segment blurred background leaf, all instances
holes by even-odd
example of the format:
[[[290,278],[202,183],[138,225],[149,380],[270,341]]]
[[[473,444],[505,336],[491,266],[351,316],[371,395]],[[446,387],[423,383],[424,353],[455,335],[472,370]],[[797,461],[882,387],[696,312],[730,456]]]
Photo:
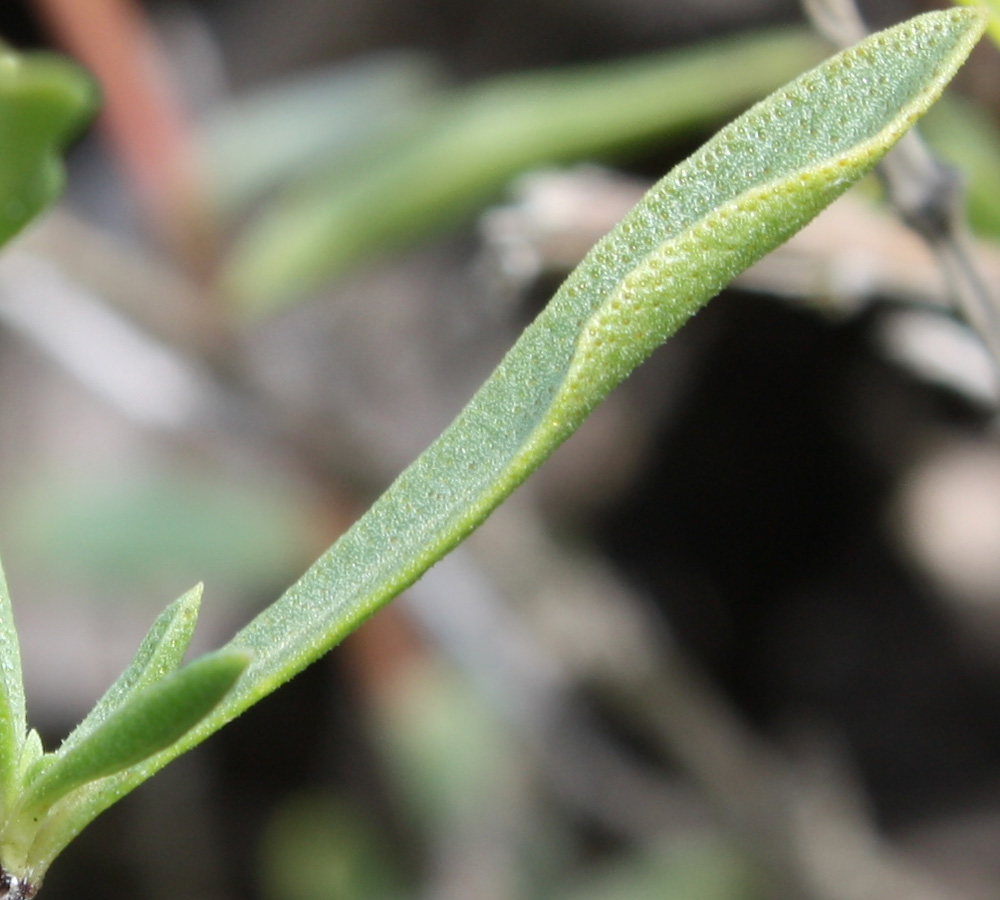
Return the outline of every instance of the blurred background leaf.
[[[399,862],[391,847],[373,825],[365,807],[339,797],[310,794],[289,796],[273,813],[262,840],[260,859],[261,895],[269,900],[400,900],[408,894],[403,890]]]
[[[274,584],[289,567],[302,558],[309,543],[310,524],[292,498],[236,481],[212,478],[193,470],[179,469],[152,474],[126,474],[43,479],[22,492],[13,516],[18,528],[10,543],[26,566],[34,560],[51,576],[69,584],[88,585],[117,597],[135,585],[171,583],[181,571],[201,572],[208,585],[221,582],[237,593],[256,594],[259,584]],[[161,597],[148,601],[158,605]]]
[[[4,149],[0,157],[0,244],[5,243],[61,194],[64,182],[62,151],[85,127],[96,111],[98,100],[94,83],[85,71],[71,62],[51,54],[17,54],[0,41],[0,141]]]
[[[941,156],[956,168],[956,176],[962,180],[966,193],[966,210],[970,226],[993,239],[1000,237],[1000,153],[996,152],[1000,144],[1000,125],[986,110],[959,97],[952,97],[938,105],[929,115],[922,129],[930,143]]]
[[[263,194],[311,169],[329,169],[337,162],[363,153],[400,130],[414,117],[422,117],[444,87],[444,74],[431,56],[402,52],[377,56],[272,83],[215,111],[201,126],[212,200],[226,216],[238,215]]]
[[[311,290],[373,254],[404,245],[466,217],[493,199],[519,171],[584,158],[605,158],[612,153],[715,123],[819,60],[820,48],[802,31],[750,36],[646,60],[635,60],[571,72],[510,76],[441,98],[439,102],[387,139],[372,142],[326,175],[314,176],[263,211],[240,239],[223,274],[224,290],[246,311],[259,313]]]

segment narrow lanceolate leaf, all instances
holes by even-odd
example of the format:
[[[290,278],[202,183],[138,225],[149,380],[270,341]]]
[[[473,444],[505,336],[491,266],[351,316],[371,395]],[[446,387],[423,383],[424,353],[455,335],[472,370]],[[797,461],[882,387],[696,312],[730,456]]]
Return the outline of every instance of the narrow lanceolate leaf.
[[[976,11],[955,9],[922,16],[873,36],[805,74],[744,114],[658,183],[609,235],[594,247],[452,425],[296,585],[234,638],[229,646],[249,651],[255,658],[241,682],[205,728],[235,713],[319,656],[462,540],[582,422],[611,389],[736,275],[801,228],[875,164],[938,96],[983,32],[984,18]]]
[[[168,606],[158,617],[141,643],[134,659],[83,720],[66,739],[58,751],[58,755],[65,756],[135,694],[157,682],[180,666],[189,645],[197,620],[203,586],[198,585]]]
[[[15,628],[11,603],[4,573],[0,566],[0,820],[5,815],[12,801],[17,784],[22,746],[26,737],[26,724],[25,701],[18,636]]]
[[[174,743],[208,714],[231,688],[247,665],[248,655],[237,651],[220,651],[203,657],[132,696],[73,746],[59,751],[27,785],[19,804],[19,815],[26,820],[37,818],[60,799],[85,784],[114,774],[139,763]]]
[[[8,240],[58,196],[63,186],[63,168],[59,153],[96,110],[97,92],[94,83],[82,69],[69,61],[44,54],[16,54],[0,45],[0,245]]]
[[[984,16],[964,9],[925,15],[874,36],[807,73],[750,110],[657,184],[625,219],[591,251],[448,430],[388,490],[369,511],[286,594],[236,635],[227,648],[253,658],[231,693],[187,735],[157,756],[94,787],[83,805],[66,807],[32,844],[29,862],[38,872],[96,814],[165,763],[213,732],[312,662],[408,585],[466,536],[577,427],[604,396],[733,277],[799,229],[857,179],[863,177],[938,96],[984,30]]]

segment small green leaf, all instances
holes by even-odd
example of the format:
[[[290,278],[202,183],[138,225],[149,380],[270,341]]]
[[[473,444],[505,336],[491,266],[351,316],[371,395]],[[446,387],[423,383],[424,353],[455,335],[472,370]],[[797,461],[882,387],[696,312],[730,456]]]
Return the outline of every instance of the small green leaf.
[[[97,93],[94,82],[81,68],[67,60],[45,54],[21,55],[0,47],[0,244],[5,243],[58,196],[63,187],[64,175],[59,153],[91,117],[96,109]]]
[[[24,742],[18,768],[19,778],[19,783],[23,784],[27,780],[29,772],[36,768],[45,755],[41,737],[35,729],[30,729]]]
[[[203,586],[198,585],[170,604],[156,620],[143,640],[134,659],[84,719],[64,741],[58,752],[60,756],[67,755],[101,725],[118,709],[127,703],[133,695],[158,682],[179,667],[188,648],[197,620]]]
[[[232,687],[249,662],[248,654],[236,651],[220,651],[204,657],[134,694],[98,725],[69,747],[58,751],[26,787],[18,811],[20,818],[28,820],[37,819],[56,802],[81,786],[134,766],[174,743],[208,714]]]
[[[5,816],[14,798],[18,785],[18,776],[23,745],[26,735],[26,720],[25,703],[18,635],[15,626],[9,593],[2,567],[0,565],[0,820]]]

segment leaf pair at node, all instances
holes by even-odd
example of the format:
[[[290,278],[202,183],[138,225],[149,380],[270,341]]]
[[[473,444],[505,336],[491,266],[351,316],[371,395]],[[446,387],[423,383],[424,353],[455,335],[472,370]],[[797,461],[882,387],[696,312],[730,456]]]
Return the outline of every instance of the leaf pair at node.
[[[20,676],[18,647],[6,584],[0,572],[0,626],[3,717],[0,725],[3,783],[0,804],[3,817],[0,844],[4,874],[15,879],[15,885],[37,887],[49,861],[82,826],[122,795],[121,780],[174,744],[213,709],[245,670],[250,657],[239,651],[223,650],[208,654],[187,665],[181,665],[193,633],[201,597],[200,585],[173,603],[157,619],[140,646],[134,660],[56,751],[45,754],[37,732],[25,730],[24,696]]]

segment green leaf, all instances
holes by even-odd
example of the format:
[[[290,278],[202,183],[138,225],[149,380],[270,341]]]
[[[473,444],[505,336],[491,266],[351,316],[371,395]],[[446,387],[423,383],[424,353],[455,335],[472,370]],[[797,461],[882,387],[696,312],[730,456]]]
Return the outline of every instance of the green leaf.
[[[60,749],[26,786],[19,804],[18,815],[23,820],[36,820],[55,803],[81,786],[132,767],[174,743],[209,713],[232,687],[249,662],[247,654],[237,651],[220,651],[204,657],[133,694],[79,739]]]
[[[20,55],[0,47],[0,244],[5,243],[58,196],[63,187],[64,175],[59,153],[93,115],[97,104],[97,92],[93,81],[82,69],[67,60],[45,54]]]
[[[143,640],[134,659],[84,719],[64,741],[58,752],[60,756],[66,756],[136,694],[156,683],[179,667],[188,648],[197,620],[203,586],[198,585],[169,605],[157,619]]]
[[[21,754],[27,731],[25,701],[19,645],[9,593],[2,567],[0,565],[0,820],[5,816],[14,798],[17,788]]]
[[[45,755],[41,737],[35,729],[30,729],[24,742],[18,768],[18,781],[20,785],[26,781],[29,772],[42,760]]]
[[[224,289],[243,310],[258,313],[268,311],[339,275],[362,258],[409,243],[475,212],[500,192],[513,176],[529,168],[567,160],[606,155],[664,135],[712,123],[753,101],[820,58],[820,44],[800,31],[738,37],[650,59],[593,66],[575,71],[508,76],[459,92],[432,108],[403,133],[366,148],[353,165],[338,165],[329,178],[312,178],[269,208],[238,242],[223,276]]]
[[[740,117],[652,188],[615,229],[592,249],[457,419],[344,536],[283,597],[257,617],[227,645],[251,653],[255,659],[237,688],[201,727],[210,729],[245,708],[330,648],[461,541],[577,427],[608,392],[732,278],[790,236],[871,169],[937,97],[983,32],[983,16],[971,11],[953,10],[925,15],[871,37],[792,82]]]
[[[658,183],[621,223],[592,250],[455,421],[370,509],[288,592],[234,637],[224,650],[251,656],[250,664],[231,692],[189,732],[145,761],[84,789],[79,803],[67,801],[38,834],[26,858],[31,871],[42,872],[62,847],[102,810],[176,756],[198,743],[319,657],[461,541],[581,423],[593,407],[641,361],[738,273],[790,236],[870,169],[938,96],[983,32],[985,17],[971,10],[930,13],[871,37],[792,82],[743,115]],[[75,773],[45,769],[31,789],[38,804],[64,791],[66,785],[105,768],[77,763]],[[147,694],[143,693],[79,745],[72,757],[77,757]],[[188,670],[182,670],[149,690],[155,693]]]

